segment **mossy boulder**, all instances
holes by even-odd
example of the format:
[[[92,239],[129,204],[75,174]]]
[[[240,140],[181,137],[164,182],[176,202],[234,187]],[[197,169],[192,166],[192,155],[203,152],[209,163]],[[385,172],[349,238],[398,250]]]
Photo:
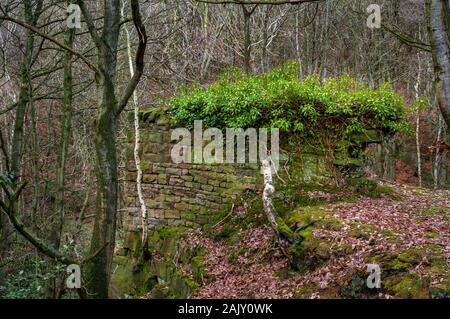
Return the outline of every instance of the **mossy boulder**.
[[[326,241],[322,241],[314,237],[313,232],[314,227],[308,227],[297,233],[299,242],[293,244],[289,247],[289,251],[292,255],[291,260],[291,265],[293,269],[302,273],[316,269],[330,258],[331,254],[330,243]]]
[[[365,262],[372,263],[379,263],[382,270],[382,286],[384,292],[396,298],[405,299],[446,298],[450,295],[450,278],[448,275],[448,263],[442,256],[442,248],[436,245],[428,244],[421,247],[414,247],[398,252],[392,252],[385,255],[369,257]],[[436,276],[443,277],[445,279],[438,284],[432,283],[431,278]],[[420,274],[415,270],[418,265],[426,266],[420,270]]]
[[[384,280],[384,286],[387,291],[396,298],[403,299],[427,299],[430,297],[429,284],[429,280],[421,278],[415,274],[408,273],[396,276],[392,276]]]
[[[388,197],[396,201],[400,201],[403,199],[401,195],[395,192],[393,188],[389,186],[385,185],[381,185],[376,181],[372,179],[364,178],[354,178],[347,180],[350,186],[354,187],[356,193],[365,196],[372,198],[379,198],[383,196]]]
[[[357,270],[348,277],[346,281],[342,286],[339,291],[339,296],[346,299],[370,299],[377,298],[379,290],[375,288],[368,288],[367,283],[367,278],[369,274],[362,270]]]
[[[152,254],[152,258],[146,261],[141,258],[141,248],[140,239],[141,237],[139,233],[130,233],[127,240],[127,248],[130,252],[125,256],[115,256],[115,269],[112,276],[111,284],[115,293],[119,297],[124,297],[129,296],[138,297],[145,294],[153,298],[188,298],[198,286],[198,282],[207,276],[205,268],[202,263],[204,251],[197,249],[192,249],[183,242],[183,235],[187,228],[183,227],[160,227],[152,230],[149,235],[149,248]],[[183,274],[180,267],[191,267],[192,277]]]

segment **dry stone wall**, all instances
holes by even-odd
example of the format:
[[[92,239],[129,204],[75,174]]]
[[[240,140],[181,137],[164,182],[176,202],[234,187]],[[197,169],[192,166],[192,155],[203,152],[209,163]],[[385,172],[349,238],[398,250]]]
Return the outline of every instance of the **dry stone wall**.
[[[142,188],[149,215],[149,228],[158,225],[181,226],[203,225],[213,214],[231,210],[232,202],[239,198],[246,190],[256,191],[260,186],[260,175],[256,165],[240,164],[217,164],[211,165],[203,164],[173,163],[170,154],[173,144],[171,140],[171,129],[167,122],[160,118],[154,121],[148,120],[141,124],[141,140],[140,151],[143,174]],[[133,136],[131,135],[129,140],[125,198],[127,210],[126,223],[128,230],[135,231],[142,227],[136,187],[137,172],[133,158]]]
[[[257,165],[241,164],[177,164],[172,161],[170,153],[175,142],[170,141],[172,129],[169,124],[166,113],[154,110],[141,114],[141,138],[140,153],[143,172],[142,188],[149,215],[149,228],[159,225],[178,226],[188,226],[201,225],[208,221],[212,215],[230,210],[233,202],[240,198],[246,190],[257,191],[262,189],[262,178]],[[287,165],[290,171],[289,180],[296,183],[322,183],[332,178],[326,168],[323,151],[314,147],[304,146],[300,151],[296,149],[292,152],[296,157],[279,160],[284,171]],[[129,138],[125,196],[126,214],[126,224],[129,231],[138,231],[142,226],[136,184],[137,174],[133,156],[134,138],[131,131]],[[350,158],[347,150],[347,143],[336,155],[335,166],[352,170],[363,165],[362,158]],[[379,134],[374,131],[372,135],[356,136],[354,140],[364,144],[380,143]]]

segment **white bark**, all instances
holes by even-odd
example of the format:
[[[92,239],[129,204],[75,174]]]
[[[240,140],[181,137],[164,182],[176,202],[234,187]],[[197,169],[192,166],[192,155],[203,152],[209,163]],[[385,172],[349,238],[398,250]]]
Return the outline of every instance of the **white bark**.
[[[279,230],[278,225],[276,221],[276,212],[273,203],[273,197],[275,193],[275,188],[273,182],[272,170],[269,157],[261,161],[261,165],[262,173],[264,177],[264,188],[262,197],[263,203],[263,207],[269,222],[276,235],[279,236]]]
[[[134,155],[135,165],[137,170],[136,187],[137,185],[138,198],[140,206],[142,221],[142,247],[146,247],[148,239],[148,215],[142,189],[142,182],[143,174],[141,164],[141,160],[139,154],[140,137],[139,122],[139,107],[137,93],[135,89],[133,95],[134,117],[134,130],[135,134],[134,147]],[[126,36],[127,49],[129,68],[130,74],[130,78],[133,78],[134,74],[133,58],[131,50],[131,45],[130,34],[125,24],[124,28]],[[123,7],[122,9],[122,17],[123,15]]]

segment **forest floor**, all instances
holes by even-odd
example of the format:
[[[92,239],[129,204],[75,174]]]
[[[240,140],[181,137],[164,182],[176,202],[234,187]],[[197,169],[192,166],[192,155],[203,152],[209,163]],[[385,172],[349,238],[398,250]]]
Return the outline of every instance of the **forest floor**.
[[[199,231],[191,231],[187,241],[192,246],[203,248],[207,252],[203,259],[205,274],[201,285],[194,293],[193,298],[430,298],[448,297],[450,292],[450,191],[436,191],[396,184],[389,184],[392,193],[375,198],[360,196],[348,201],[335,201],[336,194],[330,194],[323,191],[309,192],[308,196],[320,198],[319,204],[296,209],[287,219],[287,223],[301,229],[314,225],[311,232],[312,238],[302,245],[301,263],[307,266],[299,271],[292,271],[291,262],[274,243],[272,230],[264,224],[241,226],[238,238],[233,240],[213,238]],[[382,289],[370,289],[366,287],[367,264],[380,264]],[[240,207],[235,214],[246,214],[245,208]],[[305,225],[305,215],[309,219]]]

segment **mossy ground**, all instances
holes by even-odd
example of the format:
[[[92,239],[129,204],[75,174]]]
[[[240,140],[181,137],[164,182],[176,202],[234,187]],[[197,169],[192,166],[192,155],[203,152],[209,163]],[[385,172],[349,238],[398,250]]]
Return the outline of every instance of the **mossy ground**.
[[[196,298],[222,297],[273,298],[448,298],[450,292],[448,258],[444,249],[447,238],[443,234],[447,212],[445,198],[426,202],[429,192],[418,195],[413,190],[392,185],[376,185],[372,190],[376,190],[376,195],[364,194],[352,183],[344,190],[335,187],[315,184],[277,185],[276,206],[279,217],[277,221],[282,232],[288,240],[288,246],[282,254],[267,222],[259,194],[248,194],[235,204],[234,212],[226,211],[211,218],[199,234],[194,236],[199,243],[196,249],[180,249],[179,245],[186,228],[167,228],[152,233],[151,240],[153,249],[161,255],[157,267],[148,265],[141,268],[147,275],[139,281],[140,287],[134,291],[152,298],[176,298],[192,296]],[[381,269],[381,289],[369,289],[366,284],[368,264],[378,264]],[[129,276],[133,269],[128,260],[117,273]],[[173,268],[173,259],[178,255],[178,266]],[[271,284],[264,288],[259,286],[263,281]]]

